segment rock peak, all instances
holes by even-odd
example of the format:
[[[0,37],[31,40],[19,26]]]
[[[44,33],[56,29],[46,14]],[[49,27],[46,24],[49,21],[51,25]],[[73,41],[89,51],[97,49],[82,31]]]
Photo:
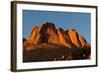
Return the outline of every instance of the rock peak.
[[[54,24],[50,22],[45,22],[47,23],[43,23],[41,26],[43,29],[43,27],[46,28],[55,28],[55,25]]]

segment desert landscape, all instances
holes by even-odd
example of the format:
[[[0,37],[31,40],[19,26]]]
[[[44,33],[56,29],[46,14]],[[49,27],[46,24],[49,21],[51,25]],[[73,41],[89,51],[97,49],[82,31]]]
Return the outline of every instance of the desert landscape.
[[[85,39],[82,35],[78,34],[78,31],[74,29],[68,29],[64,30],[63,28],[56,28],[55,24],[54,24],[50,22],[47,22],[40,25],[36,26],[34,26],[32,28],[32,32],[31,30],[30,34],[28,38],[24,38],[23,36],[23,62],[31,62],[48,61],[53,61],[74,60],[79,60],[90,59],[91,53],[91,46]]]

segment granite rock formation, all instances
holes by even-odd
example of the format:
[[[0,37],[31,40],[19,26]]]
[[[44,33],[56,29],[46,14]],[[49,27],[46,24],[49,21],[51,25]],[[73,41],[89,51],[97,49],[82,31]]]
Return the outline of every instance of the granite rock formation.
[[[42,61],[47,61],[62,60],[75,60],[84,59],[88,59],[89,55],[90,57],[91,52],[90,52],[91,50],[91,46],[89,44],[82,35],[79,35],[77,31],[75,29],[71,29],[65,30],[63,28],[59,28],[57,29],[53,23],[47,23],[49,22],[45,23],[39,26],[34,26],[33,25],[32,30],[30,34],[28,39],[23,38],[23,62],[27,62]]]

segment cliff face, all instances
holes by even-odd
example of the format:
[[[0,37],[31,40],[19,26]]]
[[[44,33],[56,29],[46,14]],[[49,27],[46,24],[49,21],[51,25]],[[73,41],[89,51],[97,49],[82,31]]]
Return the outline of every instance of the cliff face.
[[[24,47],[23,52],[24,52],[23,56],[23,60],[24,62],[37,61],[41,61],[56,60],[61,60],[65,59],[63,60],[67,59],[65,60],[72,59],[86,59],[90,54],[90,48],[91,48],[89,44],[87,42],[83,37],[84,36],[79,35],[77,31],[75,29],[71,29],[64,31],[65,30],[61,28],[57,29],[56,28],[54,24],[52,23],[45,23],[40,26],[34,26],[33,25],[32,30],[29,36],[29,39],[25,40],[26,39],[22,39],[26,41],[22,43],[24,44],[23,47]],[[85,50],[85,53],[82,52]],[[70,59],[69,56],[69,55],[71,55]],[[85,54],[85,56],[82,55]]]
[[[30,35],[29,41],[31,44],[35,44],[46,43],[59,43],[59,38],[57,34],[57,31],[54,25],[55,24],[49,23],[45,23],[47,24],[44,24],[38,27],[37,26],[32,28],[32,31]]]

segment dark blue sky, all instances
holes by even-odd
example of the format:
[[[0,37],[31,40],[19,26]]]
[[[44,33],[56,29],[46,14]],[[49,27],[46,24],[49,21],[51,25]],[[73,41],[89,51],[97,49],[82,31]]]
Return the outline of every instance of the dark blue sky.
[[[86,13],[72,12],[64,12],[50,11],[44,11],[30,10],[23,10],[23,37],[28,38],[32,28],[32,26],[37,25],[39,25],[46,22],[51,22],[55,24],[56,28],[63,28],[65,30],[71,29],[75,29],[77,30],[79,34],[83,35],[84,37],[88,42],[89,44],[91,41],[90,35],[91,29],[91,15],[90,13]]]

